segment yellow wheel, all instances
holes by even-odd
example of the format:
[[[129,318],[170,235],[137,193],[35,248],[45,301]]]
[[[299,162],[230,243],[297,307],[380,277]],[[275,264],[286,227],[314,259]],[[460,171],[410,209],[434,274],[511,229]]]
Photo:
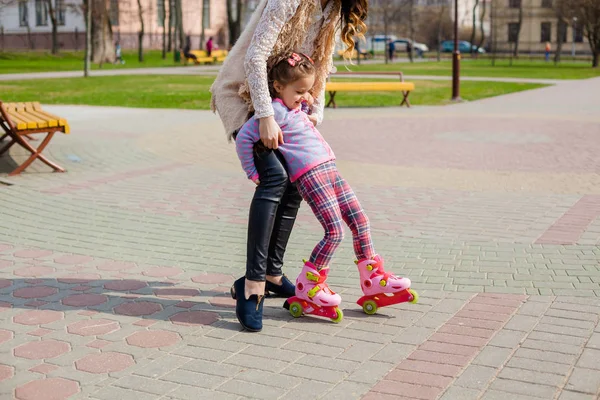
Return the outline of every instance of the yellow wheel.
[[[413,296],[413,299],[409,302],[412,304],[414,304],[418,302],[419,298],[418,293],[412,289],[408,289],[409,293]]]
[[[363,303],[363,310],[366,314],[371,315],[375,314],[376,313],[378,308],[376,302],[372,300],[368,300]]]
[[[337,317],[335,318],[331,318],[332,322],[337,323],[341,322],[343,318],[343,313],[341,309],[337,308],[336,307],[336,311]]]
[[[302,305],[298,302],[293,302],[290,306],[289,310],[291,315],[295,318],[297,318],[301,317],[303,313],[303,309]]]

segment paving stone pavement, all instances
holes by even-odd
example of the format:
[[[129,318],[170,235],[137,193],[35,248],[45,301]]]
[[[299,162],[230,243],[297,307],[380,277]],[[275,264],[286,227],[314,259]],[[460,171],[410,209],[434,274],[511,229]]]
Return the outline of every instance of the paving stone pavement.
[[[597,399],[600,395],[600,140],[600,78],[453,106],[328,111],[322,131],[336,152],[340,170],[356,191],[371,221],[375,244],[395,272],[412,278],[420,303],[387,307],[367,317],[354,302],[360,297],[349,234],[331,265],[330,285],[342,295],[345,319],[339,324],[311,317],[294,319],[281,307],[282,299],[266,299],[264,329],[259,335],[242,332],[236,320],[228,286],[243,272],[247,211],[253,188],[246,179],[216,117],[208,112],[68,106],[47,107],[70,120],[73,134],[55,139],[45,153],[69,170],[67,174],[53,174],[37,163],[19,178],[0,175],[0,277],[0,398],[26,399],[249,399],[327,398],[332,399]],[[303,207],[286,256],[286,273],[293,278],[319,237],[320,229],[307,207]],[[24,155],[17,150],[0,159],[0,172],[9,172]]]

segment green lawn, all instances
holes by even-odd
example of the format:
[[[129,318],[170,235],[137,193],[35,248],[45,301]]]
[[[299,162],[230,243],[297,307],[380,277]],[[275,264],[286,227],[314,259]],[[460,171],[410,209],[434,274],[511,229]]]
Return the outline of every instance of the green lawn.
[[[531,78],[542,79],[582,79],[600,76],[600,68],[593,68],[587,63],[564,62],[556,66],[552,63],[546,63],[542,61],[525,61],[515,60],[511,67],[508,60],[496,60],[496,66],[491,66],[491,60],[473,60],[466,58],[461,61],[461,76]],[[428,75],[451,76],[452,72],[452,63],[448,61],[430,61],[426,62],[383,64],[365,64],[349,66],[351,71],[401,71],[408,75]],[[343,66],[338,65],[338,70],[345,71]]]
[[[210,94],[208,90],[214,78],[203,76],[115,76],[105,77],[13,81],[0,82],[0,93],[4,93],[2,100],[9,102],[39,101],[45,104],[71,104],[155,108],[209,109]],[[544,85],[488,82],[462,82],[461,95],[464,100],[473,100],[541,87]],[[417,81],[415,90],[410,97],[412,105],[438,105],[447,103],[451,92],[451,83],[444,81]],[[397,106],[402,98],[399,93],[339,93],[335,99],[340,107],[366,107]]]
[[[61,52],[58,56],[53,56],[47,52],[35,51],[28,52],[0,52],[0,74],[36,72],[62,71],[83,70],[84,61],[84,52]],[[136,51],[123,51],[123,57],[126,63],[122,65],[104,64],[102,68],[107,69],[140,68],[149,67],[170,67],[182,64],[174,64],[173,53],[168,53],[167,58],[163,61],[161,52],[156,50],[150,50],[144,53],[145,62],[141,63],[138,60]],[[93,64],[91,69],[99,69],[99,65]]]

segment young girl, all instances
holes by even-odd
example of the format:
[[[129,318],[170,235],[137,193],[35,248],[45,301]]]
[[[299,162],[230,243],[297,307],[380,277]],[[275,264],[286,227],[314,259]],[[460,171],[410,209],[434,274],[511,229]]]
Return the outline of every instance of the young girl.
[[[361,279],[361,286],[365,296],[359,301],[366,313],[373,314],[378,307],[405,301],[413,301],[416,293],[407,291],[411,283],[409,279],[397,277],[385,271],[383,259],[375,253],[371,239],[368,219],[353,191],[336,169],[334,152],[302,109],[303,103],[313,101],[310,92],[315,80],[315,67],[313,61],[304,54],[292,52],[274,59],[269,74],[269,88],[273,101],[274,118],[283,131],[283,143],[278,147],[287,163],[291,181],[296,183],[299,193],[310,206],[325,231],[325,236],[316,246],[296,281],[296,296],[289,299],[291,315],[299,316],[304,312],[328,317],[337,322],[341,321],[342,314],[338,307],[342,298],[329,289],[326,283],[328,265],[343,237],[343,221],[352,231],[354,249]],[[258,121],[253,116],[240,130],[236,139],[236,150],[247,176],[258,185],[259,178],[254,161],[254,146],[260,139]]]

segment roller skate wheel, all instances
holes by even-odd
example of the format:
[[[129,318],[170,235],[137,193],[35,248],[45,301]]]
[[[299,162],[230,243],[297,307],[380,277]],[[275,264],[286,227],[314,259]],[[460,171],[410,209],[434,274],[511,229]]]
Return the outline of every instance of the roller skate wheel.
[[[408,289],[409,292],[412,296],[412,300],[410,300],[410,303],[413,304],[417,303],[419,299],[418,293],[412,289]]]
[[[335,309],[337,316],[336,318],[331,318],[332,322],[337,323],[341,322],[343,319],[343,313],[341,309],[337,308]]]
[[[301,304],[298,302],[294,302],[290,304],[289,309],[290,313],[294,318],[298,318],[302,316],[303,312],[303,308]]]
[[[376,313],[378,308],[376,302],[372,300],[367,300],[363,305],[363,310],[366,314],[371,315],[375,314]]]

